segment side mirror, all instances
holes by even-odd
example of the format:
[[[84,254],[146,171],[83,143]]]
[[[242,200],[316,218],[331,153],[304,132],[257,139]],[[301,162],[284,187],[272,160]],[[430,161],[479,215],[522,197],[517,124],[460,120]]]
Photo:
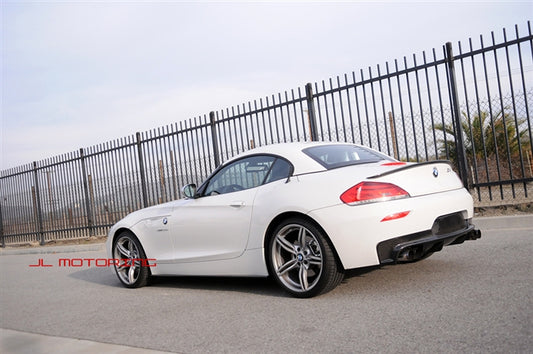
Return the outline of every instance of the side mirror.
[[[187,199],[193,199],[195,198],[197,189],[196,184],[186,184],[182,189],[182,191],[184,195]]]

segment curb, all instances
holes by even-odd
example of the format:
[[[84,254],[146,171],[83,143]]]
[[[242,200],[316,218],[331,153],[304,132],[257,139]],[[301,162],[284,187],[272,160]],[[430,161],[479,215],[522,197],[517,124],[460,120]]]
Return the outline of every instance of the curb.
[[[22,248],[10,249],[7,247],[4,249],[0,248],[0,256],[14,255],[31,254],[45,254],[68,253],[76,252],[99,251],[105,251],[105,243],[94,243],[96,244],[80,245],[51,246],[34,247],[30,248]]]
[[[0,350],[4,353],[14,353],[19,352],[32,353],[67,353],[71,352],[86,353],[117,353],[150,354],[169,353],[161,351],[123,345],[99,342],[82,339],[54,336],[1,328],[0,329]]]

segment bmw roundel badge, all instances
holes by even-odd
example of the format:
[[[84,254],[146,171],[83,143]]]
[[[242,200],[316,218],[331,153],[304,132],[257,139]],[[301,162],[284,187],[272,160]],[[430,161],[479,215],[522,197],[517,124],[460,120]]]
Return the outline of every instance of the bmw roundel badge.
[[[436,179],[438,177],[439,173],[437,168],[435,166],[433,169],[433,175]]]

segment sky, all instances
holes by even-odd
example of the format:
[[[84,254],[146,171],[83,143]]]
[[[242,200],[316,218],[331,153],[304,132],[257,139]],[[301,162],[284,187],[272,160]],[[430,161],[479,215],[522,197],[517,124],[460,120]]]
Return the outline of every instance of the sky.
[[[187,1],[120,1],[0,0],[1,24],[0,171],[192,118],[319,81],[416,54],[441,48],[444,43],[479,39],[479,35],[489,38],[491,31],[500,36],[503,28],[513,35],[515,23],[523,35],[527,34],[527,22],[533,18],[533,1]]]

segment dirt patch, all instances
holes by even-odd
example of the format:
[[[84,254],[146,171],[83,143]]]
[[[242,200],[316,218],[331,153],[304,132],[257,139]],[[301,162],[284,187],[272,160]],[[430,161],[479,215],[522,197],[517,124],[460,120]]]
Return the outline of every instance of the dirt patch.
[[[499,216],[520,215],[533,214],[533,203],[522,203],[524,204],[510,205],[506,205],[494,207],[478,207],[474,208],[474,217],[491,216]]]

